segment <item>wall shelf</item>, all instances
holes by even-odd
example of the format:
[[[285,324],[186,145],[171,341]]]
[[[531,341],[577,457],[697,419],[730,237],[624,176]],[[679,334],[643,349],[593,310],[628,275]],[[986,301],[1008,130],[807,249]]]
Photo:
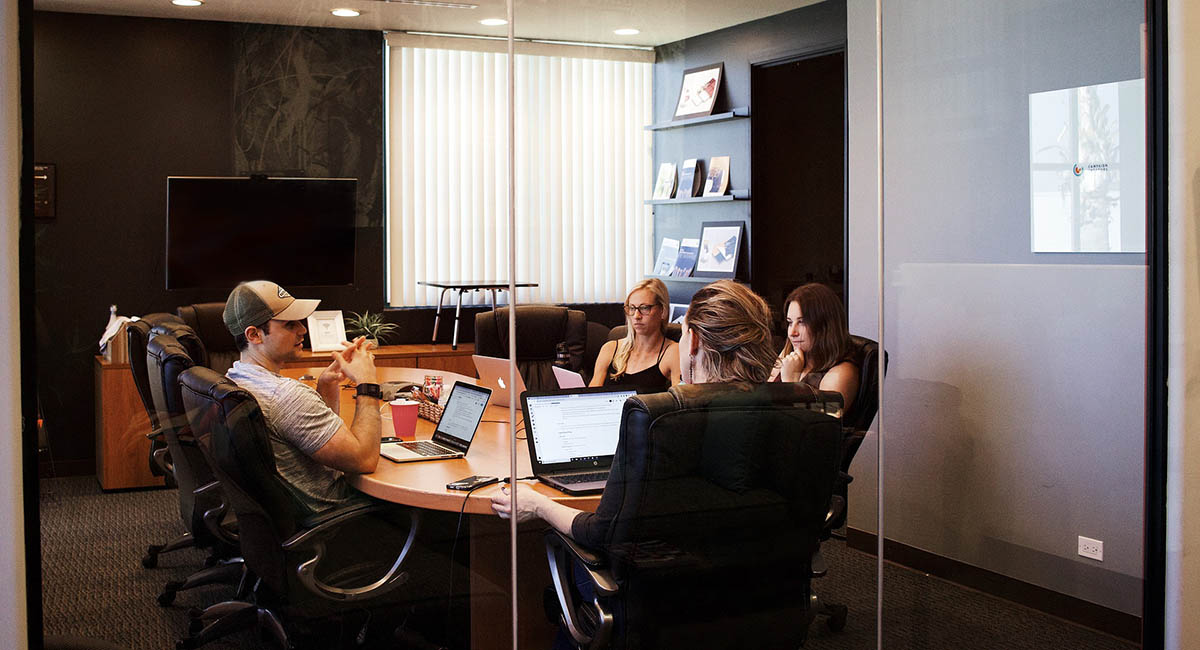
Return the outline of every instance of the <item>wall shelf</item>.
[[[730,194],[718,196],[707,196],[667,199],[650,199],[644,200],[644,204],[649,205],[680,204],[712,202],[734,201],[749,200],[750,195],[748,190],[732,190]]]
[[[671,121],[645,126],[644,129],[650,131],[659,131],[695,125],[748,118],[750,116],[749,107],[737,107],[729,111],[707,116]]]

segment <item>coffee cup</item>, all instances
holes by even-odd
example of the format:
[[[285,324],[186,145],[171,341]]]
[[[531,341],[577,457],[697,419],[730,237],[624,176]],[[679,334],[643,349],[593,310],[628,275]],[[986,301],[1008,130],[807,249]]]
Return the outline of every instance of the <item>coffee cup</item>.
[[[389,403],[391,409],[392,419],[395,436],[404,440],[414,440],[418,414],[418,402],[406,399],[396,399]]]

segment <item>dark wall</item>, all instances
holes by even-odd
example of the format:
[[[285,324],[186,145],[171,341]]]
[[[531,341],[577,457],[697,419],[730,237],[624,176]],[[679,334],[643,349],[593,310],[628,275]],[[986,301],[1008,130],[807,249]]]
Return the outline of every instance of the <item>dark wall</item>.
[[[173,310],[180,304],[224,300],[227,290],[165,291],[164,274],[166,175],[233,175],[259,171],[358,178],[359,226],[355,286],[296,291],[322,300],[331,307],[357,311],[383,308],[382,237],[382,37],[369,32],[34,12],[34,150],[37,161],[56,164],[57,217],[37,225],[35,265],[39,395],[55,459],[71,472],[90,467],[95,452],[92,359],[112,303],[123,316]]]
[[[724,78],[714,113],[745,106],[750,108],[751,120],[737,120],[656,132],[654,136],[654,170],[663,162],[674,162],[681,167],[684,159],[730,155],[730,188],[753,190],[751,163],[751,121],[756,110],[751,101],[751,66],[844,46],[846,41],[846,13],[844,0],[829,1],[657,47],[658,62],[654,70],[654,119],[656,123],[669,121],[673,117],[684,69],[724,62]],[[654,206],[654,251],[663,238],[699,237],[702,222],[744,220],[749,247],[743,249],[747,269],[752,269],[757,248],[754,244],[753,193],[750,201]],[[685,302],[697,285],[671,282],[672,302]],[[775,164],[789,164],[784,159]]]

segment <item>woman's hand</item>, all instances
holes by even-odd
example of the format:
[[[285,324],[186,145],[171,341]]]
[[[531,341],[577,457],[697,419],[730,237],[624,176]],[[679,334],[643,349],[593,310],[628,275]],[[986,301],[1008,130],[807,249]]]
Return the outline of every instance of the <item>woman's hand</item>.
[[[784,382],[798,382],[803,373],[805,365],[804,355],[800,350],[795,350],[783,357],[781,365],[781,380]]]
[[[516,517],[519,524],[540,517],[539,508],[552,501],[547,497],[527,485],[517,483],[516,488],[519,492]],[[511,487],[506,485],[501,487],[500,491],[491,496],[491,506],[494,512],[503,519],[508,519],[513,516],[512,506]]]

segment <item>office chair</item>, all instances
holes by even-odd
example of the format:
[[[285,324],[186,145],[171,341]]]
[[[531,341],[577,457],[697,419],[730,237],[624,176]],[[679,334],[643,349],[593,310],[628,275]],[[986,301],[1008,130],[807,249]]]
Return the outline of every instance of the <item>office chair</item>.
[[[211,302],[178,306],[177,313],[180,319],[191,328],[203,343],[208,356],[207,363],[201,364],[221,374],[225,373],[240,356],[233,337],[229,332],[223,320],[225,302]]]
[[[680,323],[668,323],[666,329],[665,337],[677,343],[681,336],[682,332]],[[627,330],[627,326],[621,325],[612,329],[608,335],[607,340],[619,340],[625,337]]]
[[[558,385],[552,370],[556,356],[556,345],[565,342],[570,360],[569,369],[578,372],[582,371],[587,345],[587,321],[585,312],[554,305],[518,305],[517,309],[517,367],[529,391],[556,389]],[[475,315],[475,353],[484,356],[507,358],[509,353],[508,318],[508,306],[481,313]]]
[[[852,348],[850,358],[859,370],[859,387],[851,406],[843,415],[844,434],[840,470],[835,480],[834,491],[821,536],[822,543],[836,534],[834,532],[846,524],[848,498],[848,485],[853,479],[849,472],[850,466],[857,451],[865,438],[865,433],[873,421],[878,409],[879,385],[878,358],[880,347],[876,341],[851,334]],[[814,594],[812,598],[813,611],[819,616],[827,616],[827,626],[833,631],[840,631],[846,624],[848,610],[845,605],[826,601]],[[818,546],[812,557],[813,578],[822,578],[828,573],[827,565]],[[885,351],[884,357],[885,371],[888,360]]]
[[[178,486],[180,516],[192,546],[210,550],[212,554],[206,568],[190,575],[185,580],[168,582],[158,597],[158,604],[166,606],[175,601],[176,592],[214,583],[236,583],[244,578],[242,562],[239,556],[236,522],[227,508],[214,473],[196,444],[194,434],[185,412],[178,377],[195,364],[177,337],[164,333],[158,333],[148,342],[146,360],[152,395],[165,440],[168,446]],[[183,337],[193,336],[186,325],[177,324],[171,329]]]
[[[151,472],[154,476],[167,476],[168,487],[172,487],[171,469],[166,454],[166,446],[161,434],[156,412],[151,398],[149,381],[147,376],[145,355],[147,342],[152,328],[156,325],[166,322],[183,322],[177,316],[165,313],[151,313],[127,324],[126,329],[127,344],[130,367],[134,383],[147,414],[151,429],[147,436],[151,441],[149,464]]]
[[[230,633],[253,626],[271,634],[281,647],[288,648],[297,624],[332,613],[364,607],[407,581],[409,575],[401,569],[417,534],[419,520],[416,511],[378,502],[362,501],[313,515],[295,496],[278,473],[267,425],[255,399],[228,379],[207,368],[194,367],[180,374],[183,399],[190,424],[238,519],[240,546],[247,566],[254,578],[254,586],[245,599],[217,603],[202,611],[193,611],[188,635],[177,647],[194,648]]]
[[[795,384],[731,384],[678,385],[665,393],[637,396],[626,401],[612,473],[596,515],[574,529],[600,545],[592,546],[552,530],[544,536],[555,593],[547,612],[580,648],[797,648],[804,641],[810,619],[810,557],[818,543],[840,457],[841,426],[831,412],[841,407],[840,396]]]

